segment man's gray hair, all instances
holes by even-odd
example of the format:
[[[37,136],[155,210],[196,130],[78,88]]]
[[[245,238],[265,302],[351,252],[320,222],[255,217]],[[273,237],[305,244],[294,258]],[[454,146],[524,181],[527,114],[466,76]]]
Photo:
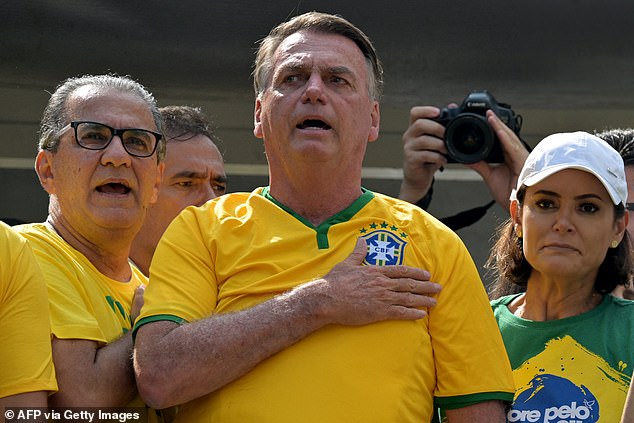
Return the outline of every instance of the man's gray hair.
[[[281,42],[289,36],[300,31],[312,31],[340,35],[352,40],[359,48],[366,60],[369,75],[368,82],[369,97],[378,101],[381,96],[383,88],[383,69],[374,47],[368,37],[358,28],[342,17],[330,14],[317,12],[309,12],[298,16],[273,28],[267,37],[262,40],[256,55],[253,74],[255,94],[259,97],[267,88],[273,67],[273,57]]]
[[[154,97],[143,85],[126,76],[107,74],[103,75],[87,75],[69,78],[59,84],[46,105],[40,125],[38,150],[48,150],[54,152],[58,150],[60,139],[60,131],[70,123],[67,108],[67,101],[76,90],[85,86],[93,86],[97,88],[112,89],[137,96],[147,104],[159,133],[162,133],[162,122],[161,115]],[[157,148],[157,158],[160,162],[165,157],[165,142],[164,137],[159,142]]]

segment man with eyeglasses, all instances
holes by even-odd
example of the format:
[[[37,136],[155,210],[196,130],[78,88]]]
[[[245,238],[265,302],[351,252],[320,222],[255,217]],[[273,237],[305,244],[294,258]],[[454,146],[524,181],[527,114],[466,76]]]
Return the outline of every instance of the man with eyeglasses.
[[[53,361],[56,369],[59,391],[49,398],[50,405],[60,407],[116,407],[139,405],[131,359],[132,339],[130,330],[143,302],[143,287],[148,279],[128,262],[130,247],[145,218],[148,208],[156,199],[163,168],[164,148],[161,117],[154,98],[143,86],[129,78],[110,75],[71,77],[58,86],[46,106],[41,123],[39,146],[35,168],[41,184],[49,195],[49,214],[45,222],[18,226],[19,232],[30,241],[48,285],[51,319]]]

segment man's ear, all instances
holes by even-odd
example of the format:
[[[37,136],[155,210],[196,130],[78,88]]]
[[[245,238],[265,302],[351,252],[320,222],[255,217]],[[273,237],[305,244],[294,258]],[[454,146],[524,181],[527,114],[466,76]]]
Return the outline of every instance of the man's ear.
[[[259,97],[255,99],[254,120],[254,128],[253,133],[256,138],[263,139],[263,133],[262,128],[261,115],[262,107],[260,98]]]
[[[377,140],[379,136],[380,120],[380,112],[379,103],[375,100],[373,106],[371,113],[371,126],[370,131],[368,135],[368,142],[372,142]]]
[[[158,164],[157,172],[157,176],[154,187],[153,188],[153,193],[150,202],[150,204],[154,204],[158,200],[159,192],[164,173],[165,163],[163,160],[162,162]]]
[[[54,174],[53,165],[54,156],[52,152],[45,150],[41,150],[36,157],[35,166],[35,170],[38,176],[41,185],[49,195],[55,194]]]

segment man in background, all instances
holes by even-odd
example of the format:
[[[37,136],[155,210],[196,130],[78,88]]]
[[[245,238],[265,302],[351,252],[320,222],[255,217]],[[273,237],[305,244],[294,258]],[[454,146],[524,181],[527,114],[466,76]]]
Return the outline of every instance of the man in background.
[[[630,128],[624,129],[611,129],[595,133],[596,136],[602,139],[612,146],[621,156],[624,162],[628,191],[628,202],[625,207],[630,215],[627,229],[631,237],[634,236],[634,217],[631,213],[634,209],[634,129]],[[628,285],[618,285],[612,293],[615,296],[627,299],[634,300],[634,288],[632,278],[630,278]]]
[[[403,134],[403,177],[398,198],[427,209],[432,199],[434,177],[437,171],[442,170],[447,163],[448,152],[444,141],[445,127],[435,119],[440,115],[440,109],[432,106],[416,106],[410,110],[410,125]],[[529,152],[517,135],[497,117],[491,109],[486,114],[487,123],[499,141],[504,159],[502,163],[491,164],[484,161],[464,165],[480,174],[494,199],[506,211],[509,207],[508,194],[514,186]],[[479,219],[493,202],[486,206],[480,207],[458,215],[439,219],[452,229],[457,230],[470,225]]]
[[[166,143],[166,157],[164,161],[164,173],[159,187],[158,200],[149,207],[143,226],[133,241],[130,256],[135,265],[147,276],[156,246],[165,230],[174,218],[186,207],[192,205],[199,206],[211,199],[223,195],[226,191],[227,180],[222,156],[217,146],[218,140],[210,122],[200,109],[187,106],[167,106],[159,109],[163,120],[163,127]]]

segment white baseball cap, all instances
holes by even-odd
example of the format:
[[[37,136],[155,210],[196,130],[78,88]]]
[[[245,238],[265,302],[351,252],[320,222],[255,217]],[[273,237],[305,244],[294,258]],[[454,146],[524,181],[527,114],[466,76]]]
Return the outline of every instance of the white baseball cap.
[[[623,160],[619,153],[605,141],[591,134],[579,131],[571,133],[557,133],[544,138],[530,153],[520,173],[516,187],[512,192],[510,197],[511,201],[516,199],[516,193],[523,185],[530,186],[535,185],[555,173],[567,169],[579,169],[593,174],[605,187],[615,205],[621,204],[625,205],[627,200],[627,187]]]

